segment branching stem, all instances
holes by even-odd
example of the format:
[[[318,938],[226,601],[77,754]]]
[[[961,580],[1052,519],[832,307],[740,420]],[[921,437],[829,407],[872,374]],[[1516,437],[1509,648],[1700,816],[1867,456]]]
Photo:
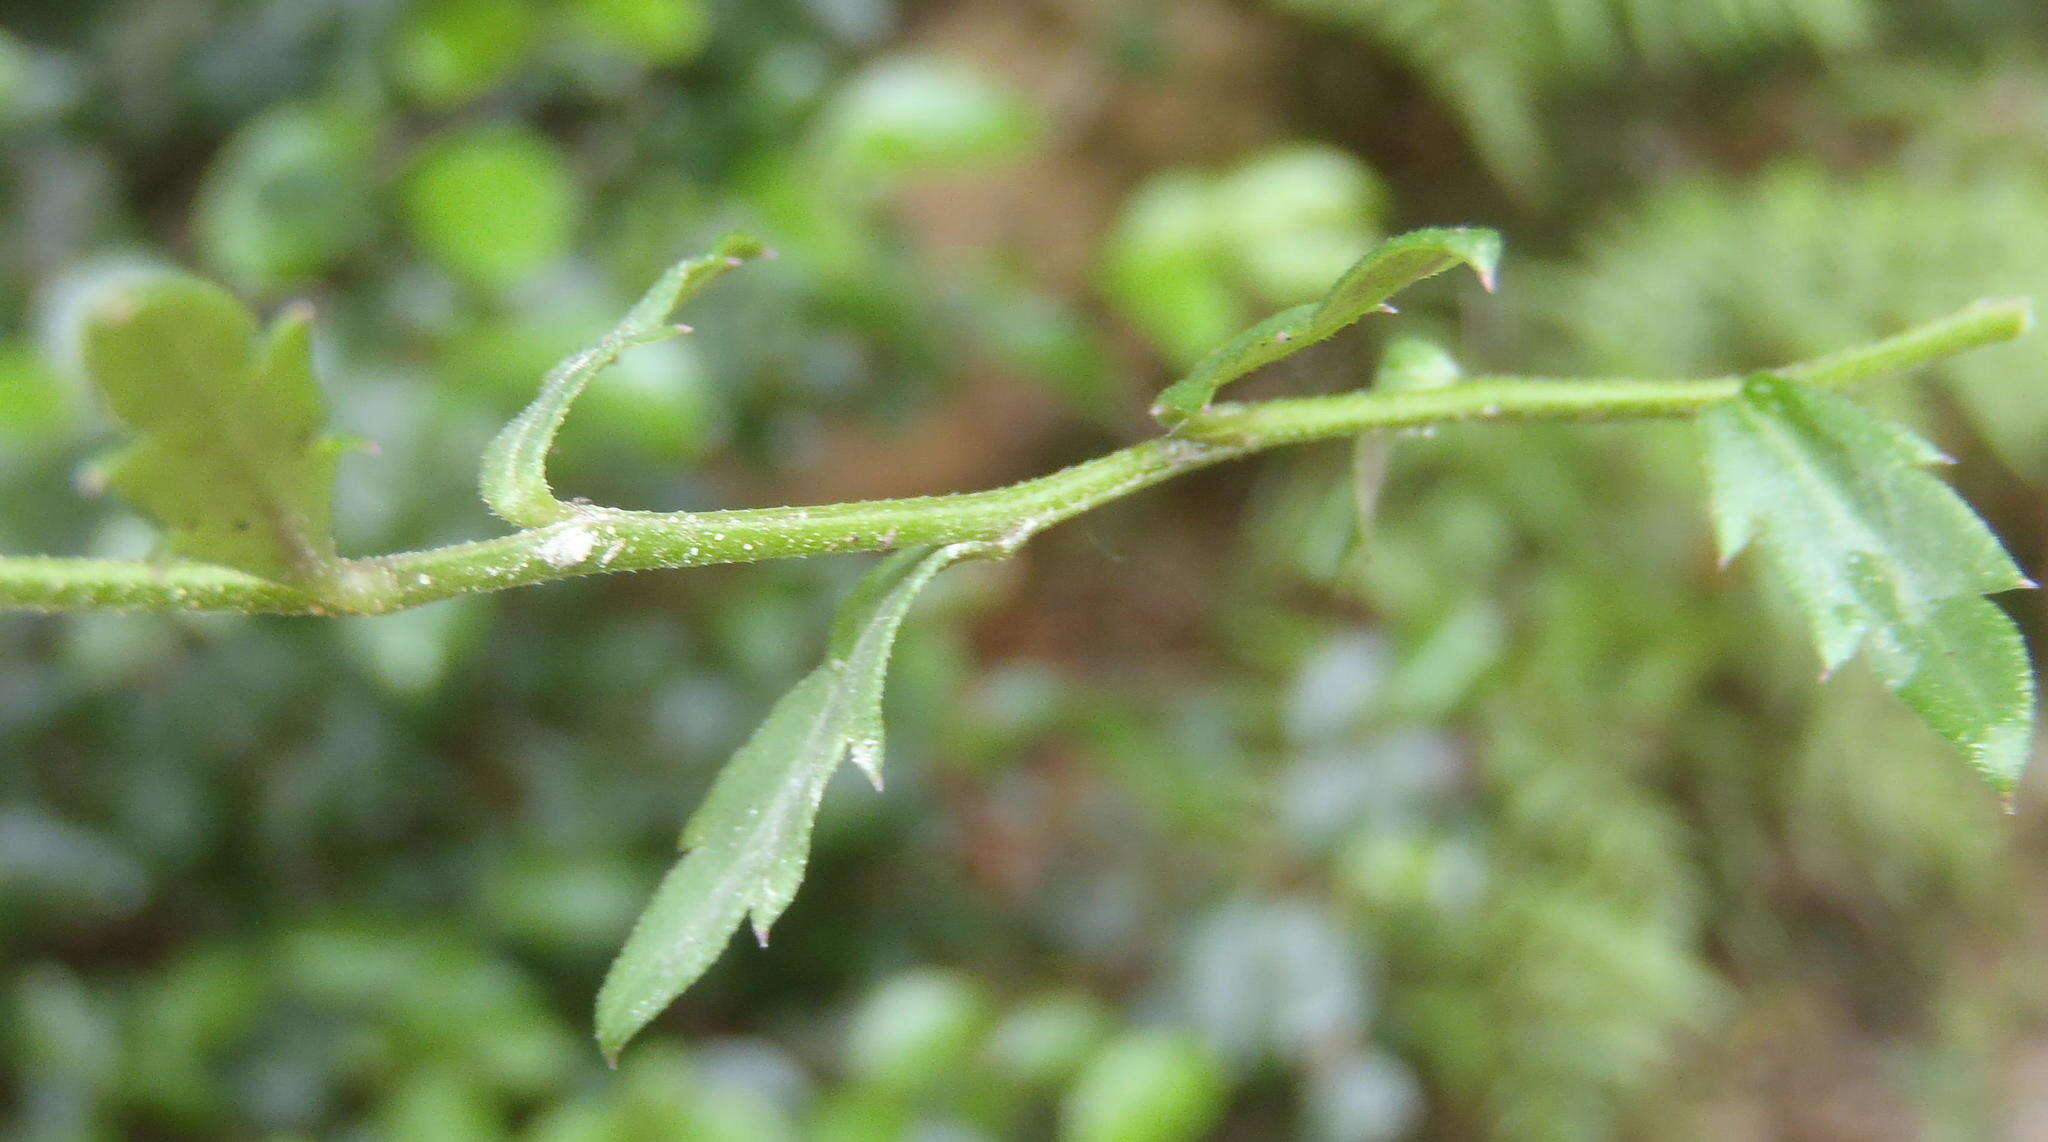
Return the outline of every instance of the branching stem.
[[[1468,421],[1595,421],[1686,417],[1738,393],[1739,376],[1688,380],[1503,378],[1478,377],[1448,388],[1212,405],[1165,435],[1026,482],[983,492],[817,506],[665,514],[566,504],[562,519],[493,539],[339,563],[316,584],[284,584],[208,564],[31,557],[0,559],[0,609],[198,611],[323,615],[386,613],[446,598],[607,572],[675,568],[916,545],[979,542],[1012,549],[1046,527],[1179,475],[1261,450],[1310,441]],[[2025,301],[1979,302],[1939,321],[1869,345],[1775,370],[1776,374],[1823,387],[1840,388],[2021,335],[2031,322]]]

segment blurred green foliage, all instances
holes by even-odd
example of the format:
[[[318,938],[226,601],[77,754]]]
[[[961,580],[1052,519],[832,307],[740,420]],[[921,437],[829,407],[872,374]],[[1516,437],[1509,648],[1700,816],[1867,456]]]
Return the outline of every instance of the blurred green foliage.
[[[1371,520],[1341,449],[1284,456],[1162,491],[1046,536],[1017,563],[961,570],[906,624],[891,680],[889,792],[831,791],[807,888],[765,952],[739,947],[611,1073],[587,1042],[587,1000],[714,769],[822,648],[832,607],[863,568],[841,560],[597,581],[348,622],[85,616],[0,620],[0,1134],[40,1142],[109,1139],[744,1140],[2026,1137],[2045,1042],[2038,778],[2012,817],[1858,665],[1823,686],[1789,607],[1715,567],[1692,440],[1669,428],[1486,431],[1396,441]],[[1503,294],[1427,286],[1401,320],[1472,369],[1714,371],[1825,352],[1989,293],[2048,295],[2048,18],[2023,0],[1649,2],[872,0],[83,0],[10,6],[0,18],[0,548],[146,555],[147,528],[73,487],[115,434],[76,382],[78,299],[138,264],[191,263],[267,309],[308,299],[336,424],[376,446],[343,462],[335,526],[350,554],[491,534],[471,483],[476,453],[551,362],[607,326],[663,264],[743,226],[780,250],[692,310],[695,336],[636,351],[595,387],[566,432],[554,472],[567,490],[633,506],[697,507],[979,487],[1041,471],[1133,434],[1158,385],[1252,315],[1311,296],[1374,236],[1418,223],[1486,222],[1510,235]],[[2038,579],[2048,450],[2039,336],[1878,397],[1962,461],[1953,474]],[[1378,361],[1390,321],[1297,355],[1247,390],[1354,386]],[[2039,646],[2039,601],[2004,600]]]
[[[1548,189],[1559,165],[1552,149],[1562,144],[1543,125],[1542,97],[1561,91],[1615,86],[1664,73],[1702,70],[1760,60],[1789,45],[1832,54],[1868,45],[1879,17],[1876,0],[1565,0],[1519,0],[1506,4],[1475,0],[1275,0],[1284,8],[1365,34],[1408,61],[1466,122],[1475,147],[1494,171],[1527,194]]]
[[[1270,149],[1216,177],[1182,169],[1154,175],[1130,195],[1104,245],[1103,293],[1180,367],[1190,367],[1248,325],[1257,313],[1316,300],[1379,239],[1386,194],[1375,174],[1357,158],[1335,148],[1301,145]]]

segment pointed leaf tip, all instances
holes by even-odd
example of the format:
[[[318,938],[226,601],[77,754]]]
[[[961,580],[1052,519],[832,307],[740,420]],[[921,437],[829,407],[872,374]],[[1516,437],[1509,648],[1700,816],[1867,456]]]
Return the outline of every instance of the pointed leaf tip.
[[[1484,290],[1489,293],[1498,292],[1500,267],[1504,252],[1504,242],[1498,231],[1468,228],[1457,231],[1465,237],[1464,261],[1474,272]]]
[[[757,258],[772,258],[776,255],[767,248],[763,242],[753,235],[739,232],[735,232],[721,239],[715,250],[717,254],[728,259],[750,260]]]
[[[761,254],[761,242],[749,236],[735,234],[721,241],[711,253],[674,264],[628,312],[622,321],[594,345],[563,360],[543,378],[537,396],[488,444],[479,473],[479,491],[490,509],[508,522],[528,528],[566,520],[574,509],[556,498],[547,478],[547,457],[572,405],[595,376],[617,361],[625,350],[694,331],[687,325],[673,323],[671,313],[726,272]]]
[[[879,793],[884,792],[884,776],[882,770],[882,756],[881,743],[872,739],[864,739],[853,743],[850,752],[850,760],[868,779],[875,792]]]
[[[2005,319],[2002,340],[2008,340],[2026,335],[2032,331],[2036,322],[2036,309],[2034,299],[2029,296],[1999,299],[1986,299],[1971,308],[2001,313]]]
[[[1461,264],[1471,268],[1488,291],[1495,289],[1503,244],[1497,231],[1479,228],[1441,228],[1413,231],[1385,241],[1344,273],[1321,301],[1297,307],[1269,317],[1212,352],[1186,376],[1162,392],[1153,408],[1153,416],[1171,429],[1204,409],[1225,384],[1328,338],[1373,312],[1396,312],[1389,298],[1409,286]]]
[[[2011,618],[1984,596],[2028,584],[1984,522],[1929,470],[1940,454],[1923,440],[1839,397],[1775,376],[1746,380],[1738,397],[1702,413],[1715,529],[1724,560],[1754,539],[1760,544],[1766,569],[1804,611],[1828,675],[1861,650],[1879,678],[1931,727],[1958,746],[1995,788],[2011,788],[2027,761],[2033,726],[2034,682],[2024,645]]]
[[[851,757],[880,788],[882,744],[881,695],[893,641],[914,598],[943,568],[983,550],[980,544],[958,544],[935,550],[909,550],[887,557],[865,576],[840,609],[827,660],[789,691],[725,766],[681,836],[686,852],[662,882],[608,973],[597,1000],[598,1042],[611,1056],[707,971],[740,926],[748,922],[759,945],[767,948],[772,927],[794,899],[807,863],[813,826],[826,785],[843,760]]]

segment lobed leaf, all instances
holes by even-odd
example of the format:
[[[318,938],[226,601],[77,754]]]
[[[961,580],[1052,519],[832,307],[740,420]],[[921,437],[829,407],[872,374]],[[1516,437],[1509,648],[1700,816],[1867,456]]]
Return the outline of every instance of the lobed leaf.
[[[1760,375],[1745,382],[1738,397],[1702,415],[1716,532],[1723,560],[1731,560],[1753,541],[1761,541],[1768,568],[1806,614],[1825,668],[1831,671],[1862,650],[1880,679],[1936,730],[1962,748],[1993,785],[2009,791],[2026,762],[2033,720],[2033,681],[2019,633],[2009,617],[1982,595],[2031,585],[1970,506],[1925,469],[1943,457],[1926,442],[1840,398],[1783,378]]]
[[[597,1039],[608,1057],[615,1057],[634,1034],[700,977],[717,958],[734,931],[750,917],[760,943],[793,899],[807,863],[812,828],[826,784],[849,754],[880,788],[881,702],[889,655],[905,614],[918,593],[945,567],[981,550],[979,543],[899,552],[871,571],[842,606],[826,660],[788,692],[727,764],[683,832],[684,855],[660,885],[604,981],[597,1003]]]
[[[1259,323],[1207,356],[1191,373],[1162,392],[1151,412],[1169,428],[1180,424],[1204,409],[1223,385],[1329,337],[1384,306],[1388,299],[1408,286],[1461,264],[1472,267],[1489,290],[1493,288],[1502,248],[1498,232],[1476,228],[1442,228],[1413,231],[1386,241],[1350,268],[1320,301],[1288,309]]]
[[[614,329],[593,346],[562,361],[543,380],[537,397],[494,438],[484,453],[479,479],[481,495],[491,510],[509,522],[522,527],[541,526],[568,518],[573,510],[555,497],[546,477],[546,458],[571,406],[593,377],[616,361],[626,349],[672,337],[685,330],[668,321],[675,309],[724,273],[763,251],[755,239],[735,235],[724,240],[713,253],[677,263],[653,286]]]
[[[331,491],[340,443],[321,434],[327,413],[313,373],[310,312],[302,307],[287,310],[259,341],[255,320],[241,304],[218,286],[182,275],[148,277],[116,289],[93,309],[85,325],[82,357],[115,417],[137,435],[107,468],[108,483],[158,523],[173,554],[278,580],[315,577],[335,553],[330,529]]]

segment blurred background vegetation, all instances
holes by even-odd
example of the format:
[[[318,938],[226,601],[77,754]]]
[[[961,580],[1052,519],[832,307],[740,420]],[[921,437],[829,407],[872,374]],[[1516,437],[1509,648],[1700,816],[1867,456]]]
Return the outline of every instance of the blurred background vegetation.
[[[0,1135],[29,1142],[143,1139],[870,1142],[1685,1138],[1839,1140],[2048,1138],[2048,856],[2037,780],[2008,819],[1955,755],[1857,669],[1820,686],[1805,638],[1746,572],[1715,570],[1684,429],[1461,430],[1396,444],[1377,521],[1361,536],[1350,457],[1323,447],[1212,471],[1058,529],[1009,564],[959,572],[908,626],[891,687],[891,788],[835,787],[807,886],[767,952],[738,947],[611,1074],[585,1037],[594,987],[714,769],[817,652],[858,559],[617,577],[350,621],[101,616],[0,618]],[[692,308],[695,337],[637,351],[578,408],[555,471],[570,491],[638,508],[791,503],[984,487],[1048,470],[1144,433],[1143,406],[1176,369],[1257,315],[1312,294],[1376,236],[1415,224],[1481,222],[1511,239],[1504,293],[1432,284],[1389,320],[1294,358],[1246,395],[1358,386],[1396,329],[1435,338],[1471,368],[1669,373],[1759,365],[1834,348],[1989,294],[2048,295],[2048,8],[2022,0],[14,0],[0,4],[0,550],[146,554],[151,536],[120,504],[81,500],[76,476],[110,437],[65,340],[79,296],[140,263],[196,265],[262,306],[312,301],[337,422],[376,446],[345,464],[337,524],[352,554],[490,535],[471,483],[478,449],[554,359],[605,329],[664,263],[743,227],[779,248]],[[1962,460],[1952,475],[2039,578],[2048,536],[2048,338],[2037,336],[1872,395]],[[2048,619],[2035,596],[2008,600],[2038,647]]]

